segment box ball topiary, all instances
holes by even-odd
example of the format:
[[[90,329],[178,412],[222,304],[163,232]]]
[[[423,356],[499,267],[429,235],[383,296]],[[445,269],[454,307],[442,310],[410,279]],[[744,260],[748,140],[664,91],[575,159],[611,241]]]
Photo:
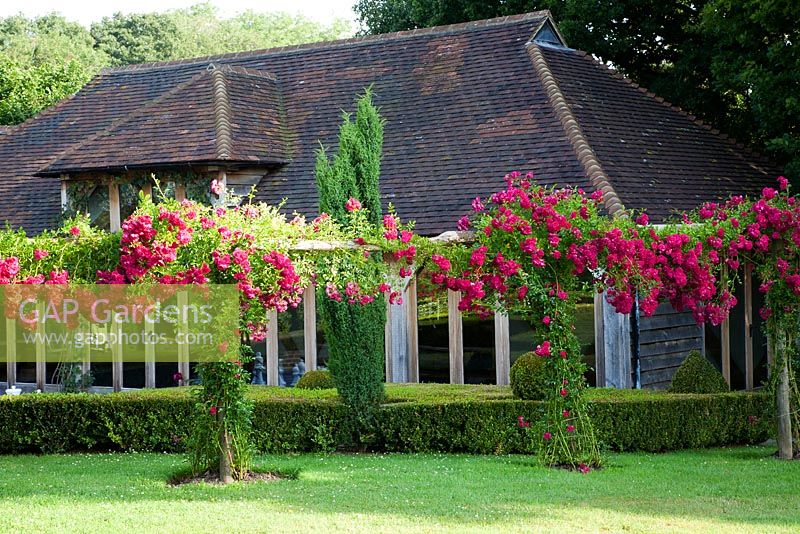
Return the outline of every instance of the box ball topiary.
[[[313,370],[305,373],[298,381],[295,385],[295,387],[303,389],[332,389],[336,387],[334,380],[330,372],[326,370]]]
[[[528,400],[540,400],[544,398],[546,394],[547,384],[544,367],[545,363],[543,358],[538,356],[532,352],[528,352],[518,358],[512,366],[510,372],[510,382],[512,390],[515,396],[521,399]]]
[[[722,374],[698,351],[691,351],[675,373],[669,392],[674,393],[691,393],[706,394],[728,392],[729,388]]]

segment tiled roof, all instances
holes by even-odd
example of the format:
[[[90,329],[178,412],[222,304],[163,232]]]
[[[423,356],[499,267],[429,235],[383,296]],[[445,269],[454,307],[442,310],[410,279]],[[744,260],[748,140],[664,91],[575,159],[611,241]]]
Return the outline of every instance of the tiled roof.
[[[572,50],[540,47],[562,93],[621,202],[628,208],[644,208],[658,221],[679,210],[693,209],[704,201],[732,194],[758,194],[765,184],[773,185],[779,171],[762,158],[716,132],[693,117],[659,98],[612,71],[589,55]]]
[[[44,175],[89,171],[119,170],[129,168],[154,168],[188,164],[219,163],[239,163],[268,166],[287,163],[285,136],[280,116],[280,93],[274,78],[259,72],[226,65],[220,68],[212,64],[195,69],[195,74],[84,141],[72,147],[38,173]]]
[[[451,229],[475,196],[485,196],[502,186],[502,176],[510,170],[533,171],[540,183],[602,188],[610,213],[623,206],[648,209],[655,217],[666,215],[670,208],[692,207],[702,200],[758,189],[773,179],[776,171],[679,111],[661,103],[578,51],[527,44],[548,17],[546,12],[384,35],[161,64],[148,64],[104,72],[77,95],[20,126],[0,141],[0,217],[35,232],[54,222],[60,208],[58,179],[33,176],[37,171],[163,165],[214,159],[275,164],[258,185],[258,198],[275,204],[286,198],[285,210],[313,214],[317,211],[314,172],[315,151],[320,143],[335,145],[342,109],[352,109],[355,95],[372,84],[375,100],[386,120],[381,184],[384,203],[392,202],[402,217],[417,220],[417,229],[429,234]],[[225,75],[228,108],[214,100],[212,76],[204,71],[211,62]],[[230,132],[220,131],[218,119],[230,113]]]

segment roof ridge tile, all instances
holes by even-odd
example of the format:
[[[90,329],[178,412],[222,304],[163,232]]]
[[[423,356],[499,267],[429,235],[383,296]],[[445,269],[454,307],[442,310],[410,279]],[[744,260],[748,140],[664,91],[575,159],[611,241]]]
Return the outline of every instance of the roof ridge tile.
[[[610,215],[624,214],[624,206],[611,183],[610,179],[603,169],[597,156],[589,143],[563,94],[538,45],[529,42],[527,52],[557,118],[561,123],[567,138],[572,146],[576,156],[583,167],[587,177],[595,188],[602,192],[604,204]]]
[[[147,70],[155,68],[178,66],[194,63],[199,63],[255,57],[262,55],[330,47],[336,47],[351,44],[367,43],[421,36],[432,34],[446,34],[455,31],[517,23],[528,20],[534,20],[550,17],[550,10],[540,10],[516,15],[430,27],[407,30],[389,33],[346,38],[335,40],[321,41],[253,50],[191,58],[134,64],[104,69],[100,73],[111,74]]]
[[[231,109],[227,89],[225,74],[222,69],[212,67],[211,71],[214,108],[214,126],[216,134],[216,143],[217,157],[220,159],[232,159],[233,150],[231,120]]]

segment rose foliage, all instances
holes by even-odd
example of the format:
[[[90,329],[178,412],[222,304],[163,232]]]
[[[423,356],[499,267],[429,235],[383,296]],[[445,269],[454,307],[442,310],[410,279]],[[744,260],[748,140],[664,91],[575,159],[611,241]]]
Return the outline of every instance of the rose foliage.
[[[759,289],[766,294],[767,308],[761,311],[773,335],[792,335],[798,323],[797,306],[800,301],[800,209],[788,193],[785,179],[780,178],[780,191],[767,188],[756,201],[735,197],[722,204],[707,204],[683,218],[680,224],[654,228],[645,214],[609,217],[602,212],[602,192],[587,195],[583,190],[545,188],[534,184],[532,175],[507,174],[505,189],[492,195],[486,202],[477,197],[473,203],[473,215],[458,222],[461,229],[473,228],[475,237],[472,244],[452,247],[446,255],[432,254],[431,281],[441,287],[461,292],[460,309],[488,316],[497,310],[511,311],[529,317],[539,341],[533,352],[546,361],[548,388],[541,419],[535,430],[541,460],[548,465],[597,466],[600,462],[597,441],[582,398],[584,368],[574,330],[575,295],[590,288],[604,293],[604,297],[619,313],[630,313],[637,302],[640,313],[651,316],[661,301],[669,301],[678,311],[691,310],[698,323],[720,324],[736,304],[732,289],[742,265],[753,264],[764,282]]]
[[[721,323],[736,304],[733,289],[744,268],[753,267],[767,305],[761,311],[776,350],[775,367],[780,370],[795,353],[795,338],[800,312],[800,207],[782,177],[777,188],[766,188],[758,199],[734,197],[724,202],[705,204],[673,225],[654,227],[644,214],[610,218],[603,213],[601,193],[589,195],[580,190],[543,188],[534,184],[532,175],[508,174],[505,188],[484,201],[476,199],[472,216],[459,222],[460,229],[474,228],[474,243],[445,246],[418,237],[391,212],[379,224],[371,223],[359,199],[349,199],[340,222],[323,213],[311,221],[283,216],[278,208],[252,203],[223,209],[170,199],[159,205],[142,196],[139,208],[124,222],[120,234],[109,234],[89,227],[85,217],[67,221],[60,230],[29,239],[21,231],[0,231],[0,284],[90,282],[126,284],[236,284],[240,292],[241,336],[264,340],[267,310],[285,311],[298,305],[305,286],[316,283],[329,298],[356,306],[372,302],[381,293],[392,303],[400,302],[402,281],[423,263],[434,285],[461,292],[460,309],[487,316],[500,309],[527,315],[538,339],[533,351],[546,362],[548,388],[541,419],[532,427],[542,461],[548,465],[595,466],[601,462],[595,433],[582,396],[584,368],[573,329],[576,294],[585,289],[599,290],[618,312],[629,313],[636,305],[644,316],[653,313],[661,300],[693,313],[698,322]],[[221,345],[225,358],[200,370],[205,384],[198,402],[202,445],[195,469],[209,469],[225,447],[234,477],[248,468],[249,408],[243,393],[248,376],[243,368],[248,356]],[[397,261],[371,261],[375,253]]]

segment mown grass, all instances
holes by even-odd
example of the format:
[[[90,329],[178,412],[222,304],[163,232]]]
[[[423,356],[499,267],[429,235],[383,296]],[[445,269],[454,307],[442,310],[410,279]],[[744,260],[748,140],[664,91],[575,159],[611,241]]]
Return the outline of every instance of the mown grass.
[[[753,447],[680,452],[662,455],[638,454],[610,454],[607,468],[586,474],[537,467],[532,458],[524,456],[410,455],[277,455],[257,457],[259,467],[300,472],[297,480],[235,484],[224,488],[203,484],[168,487],[165,480],[183,464],[182,456],[157,454],[109,454],[0,457],[0,532],[435,532],[797,532],[800,528],[800,463],[781,462],[772,457],[773,448]]]

